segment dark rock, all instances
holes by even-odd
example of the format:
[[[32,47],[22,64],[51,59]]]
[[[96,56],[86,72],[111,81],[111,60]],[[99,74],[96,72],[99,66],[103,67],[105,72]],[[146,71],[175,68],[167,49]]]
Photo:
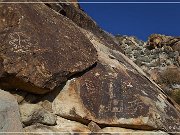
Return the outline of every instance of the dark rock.
[[[74,23],[65,17],[57,13],[49,8],[45,5],[41,3],[42,4],[0,4],[0,48],[1,52],[0,53],[1,58],[0,71],[0,87],[5,89],[16,88],[39,94],[42,94],[50,91],[62,84],[64,82],[72,75],[82,71],[94,64],[96,61],[96,51],[92,45],[79,29]]]
[[[66,85],[61,92],[56,98],[53,103],[53,109],[56,114],[64,117],[84,121],[93,121],[99,124],[108,125],[114,125],[118,126],[131,128],[148,130],[159,129],[170,132],[173,131],[175,132],[180,131],[180,113],[176,109],[173,104],[170,103],[167,98],[156,85],[151,82],[147,79],[142,71],[126,57],[121,53],[117,51],[113,51],[102,44],[97,42],[95,38],[91,40],[94,45],[98,51],[98,57],[99,61],[96,67],[87,72],[80,77],[79,78],[68,81]]]
[[[75,7],[71,4],[58,3],[60,4],[49,3],[50,7],[55,10],[61,14],[62,14],[67,17],[80,27],[91,32],[97,36],[101,41],[105,43],[105,45],[111,48],[111,49],[115,49],[121,51],[119,52],[123,52],[123,51],[114,37],[114,36],[106,32],[99,27],[94,20],[90,17],[81,9]],[[57,0],[52,0],[57,2],[59,1]],[[63,0],[58,0],[61,1]]]

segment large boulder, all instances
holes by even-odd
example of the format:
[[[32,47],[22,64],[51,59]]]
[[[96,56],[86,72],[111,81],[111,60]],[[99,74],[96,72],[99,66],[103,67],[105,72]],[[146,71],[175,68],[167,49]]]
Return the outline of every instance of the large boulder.
[[[96,51],[90,42],[73,22],[61,15],[52,10],[42,3],[40,4],[0,4],[0,70],[0,87],[6,89],[15,88],[19,88],[31,92],[39,94],[47,93],[60,85],[64,82],[70,77],[75,74],[82,71],[91,66],[96,62]]]
[[[115,50],[110,49],[104,45],[99,42],[101,41],[94,37],[91,41],[96,48],[98,52],[98,57],[99,61],[95,67],[89,71],[85,73],[80,77],[69,80],[66,85],[61,92],[56,98],[53,103],[53,109],[56,114],[65,117],[72,119],[79,120],[86,122],[91,120],[99,124],[106,125],[113,125],[139,129],[150,130],[159,129],[165,131],[172,132],[176,132],[180,131],[180,113],[176,109],[172,103],[160,88],[152,81],[148,79],[142,71],[131,61],[125,56],[121,53]]]
[[[20,117],[18,104],[16,99],[9,93],[2,90],[0,90],[0,135],[3,131],[4,133],[7,132],[13,132],[18,135],[20,133],[15,133],[18,132],[23,132],[23,129],[20,121]]]

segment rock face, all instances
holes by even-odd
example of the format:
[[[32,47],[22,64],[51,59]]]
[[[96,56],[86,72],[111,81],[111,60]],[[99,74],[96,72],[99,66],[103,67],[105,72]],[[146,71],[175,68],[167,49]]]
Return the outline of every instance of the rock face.
[[[112,125],[142,129],[150,130],[154,129],[158,129],[170,132],[175,131],[180,131],[180,124],[179,126],[180,118],[180,114],[175,108],[168,100],[166,96],[160,90],[156,85],[151,82],[141,74],[139,69],[127,58],[121,53],[117,51],[109,49],[104,45],[100,43],[100,40],[94,36],[91,40],[98,52],[98,57],[99,61],[97,65],[91,71],[87,72],[77,79],[73,79],[67,82],[66,86],[64,88],[54,101],[53,106],[54,112],[58,115],[65,117],[70,117],[73,119],[92,120],[99,124]],[[88,32],[87,37],[93,37]]]
[[[119,51],[123,52],[123,51],[120,47],[115,38],[110,34],[106,32],[99,27],[94,20],[93,20],[82,10],[78,8],[76,8],[77,6],[72,5],[74,4],[63,3],[59,3],[53,4],[55,3],[49,3],[48,6],[56,11],[61,14],[67,17],[73,21],[76,24],[80,27],[91,32],[99,38],[101,39],[101,41],[105,43],[105,45],[113,49],[119,50]],[[61,2],[64,0],[53,0],[53,1],[57,2]]]
[[[0,53],[0,84],[1,88],[7,89],[12,88],[18,88],[39,94],[42,94],[50,91],[57,87],[67,80],[72,75],[82,71],[91,66],[96,62],[96,51],[86,37],[82,33],[75,24],[68,19],[59,14],[56,13],[43,4],[0,4],[0,32],[1,30],[0,39],[1,46],[0,48],[1,52]]]
[[[15,132],[13,133],[16,134],[15,131],[16,132],[22,132],[23,131],[22,126],[20,120],[20,116],[19,111],[18,104],[15,98],[10,94],[9,93],[2,90],[0,90],[0,135],[2,131],[3,132]],[[17,133],[17,135],[19,134]]]

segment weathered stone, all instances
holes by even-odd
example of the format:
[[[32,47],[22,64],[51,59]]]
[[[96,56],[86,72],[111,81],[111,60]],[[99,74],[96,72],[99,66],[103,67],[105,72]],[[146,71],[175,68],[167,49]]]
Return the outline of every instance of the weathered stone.
[[[150,131],[136,130],[122,128],[114,127],[106,127],[99,131],[100,134],[101,132],[101,135],[132,135],[136,134],[141,135],[167,135],[169,134],[161,131]]]
[[[42,124],[37,123],[39,124],[32,125],[24,128],[24,129],[26,133],[24,134],[29,135],[55,135],[59,134],[62,135],[60,134],[67,135],[71,135],[71,133],[70,132],[66,132],[66,133],[51,126],[47,126]]]
[[[117,40],[116,40],[114,36],[103,30],[97,25],[95,21],[84,12],[83,11],[82,9],[74,7],[72,4],[63,3],[59,3],[53,4],[55,3],[49,3],[49,6],[53,9],[57,11],[59,13],[67,17],[80,27],[91,32],[97,36],[101,41],[102,42],[107,46],[113,49],[115,49],[121,52],[123,52],[123,51],[119,45]],[[60,1],[59,2],[64,1],[62,0],[52,0],[56,2]],[[70,1],[72,0],[68,0]]]
[[[169,36],[158,34],[153,34],[148,37],[147,46],[149,49],[153,49],[158,47],[159,48],[163,47],[164,46],[169,46],[173,47],[173,46],[177,45],[180,40],[180,39],[179,37],[175,37]]]
[[[40,123],[48,125],[55,125],[56,123],[56,116],[53,114],[45,110],[40,106],[37,104],[25,104],[27,103],[20,105],[20,109],[21,119],[24,125],[30,125],[34,123]]]
[[[57,120],[57,125],[55,126],[53,126],[59,130],[66,132],[80,132],[78,133],[84,132],[86,134],[91,132],[87,126],[75,121],[68,120],[64,118],[60,117],[58,117]]]
[[[0,134],[5,134],[1,132],[13,132],[17,135],[19,135],[19,133],[16,133],[15,132],[22,132],[23,130],[20,120],[19,109],[17,101],[14,97],[14,96],[9,93],[2,90],[0,90]]]
[[[50,101],[46,100],[42,101],[41,101],[37,104],[39,104],[46,110],[50,112],[54,112],[52,110],[52,103]]]
[[[92,121],[88,124],[88,128],[92,131],[90,132],[97,132],[102,129],[94,122]]]
[[[40,124],[38,124],[26,127],[27,128],[24,128],[26,132],[37,132],[37,134],[39,135],[43,135],[45,134],[41,133],[38,134],[38,132],[47,132],[46,135],[48,132],[52,132],[48,134],[50,134],[57,135],[55,134],[72,135],[70,134],[74,135],[72,134],[87,135],[91,132],[88,128],[88,127],[84,125],[77,122],[68,120],[60,117],[58,117],[57,120],[57,125],[55,126],[48,126],[50,127]],[[31,135],[33,134],[29,134],[27,135]]]
[[[95,67],[78,78],[68,81],[66,85],[61,92],[53,102],[53,109],[56,114],[65,117],[69,117],[78,120],[91,120],[99,124],[122,126],[123,125],[124,127],[150,130],[155,129],[159,129],[170,132],[171,131],[180,131],[180,114],[171,103],[166,96],[158,86],[152,81],[147,79],[145,75],[136,65],[120,52],[110,49],[97,41],[99,40],[94,37],[90,40],[96,48],[98,52],[98,57],[99,61]]]
[[[92,45],[75,24],[71,21],[65,17],[57,13],[42,3],[36,4],[2,4],[1,2],[0,7],[0,54],[1,60],[0,69],[0,87],[6,89],[13,88],[17,88],[39,94],[42,94],[50,91],[57,87],[67,80],[71,76],[77,73],[82,71],[91,66],[96,62],[96,51]]]

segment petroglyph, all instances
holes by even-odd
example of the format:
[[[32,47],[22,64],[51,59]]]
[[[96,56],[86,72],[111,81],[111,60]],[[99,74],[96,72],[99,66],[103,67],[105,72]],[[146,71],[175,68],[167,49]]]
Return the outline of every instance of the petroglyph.
[[[37,41],[36,41],[33,43],[32,44],[31,38],[22,32],[13,32],[15,33],[10,33],[9,36],[10,40],[9,43],[12,47],[11,50],[17,53],[22,53],[29,52],[31,47],[32,47],[33,44],[37,44]]]
[[[131,101],[127,102],[124,101],[126,101],[125,98],[128,97],[129,92],[128,91],[123,89],[119,89],[119,90],[114,87],[112,82],[113,82],[111,79],[111,83],[109,85],[109,92],[108,94],[110,98],[108,105],[108,111],[112,112],[112,114],[113,112],[115,117],[116,117],[118,113],[122,113],[125,112],[131,115],[135,114],[139,109],[140,112],[143,108],[143,104],[142,101],[137,98],[133,97],[132,97]],[[126,85],[128,84],[131,89],[133,87],[131,83],[132,82],[125,83],[124,81],[122,84]],[[102,109],[101,110],[102,112]]]

